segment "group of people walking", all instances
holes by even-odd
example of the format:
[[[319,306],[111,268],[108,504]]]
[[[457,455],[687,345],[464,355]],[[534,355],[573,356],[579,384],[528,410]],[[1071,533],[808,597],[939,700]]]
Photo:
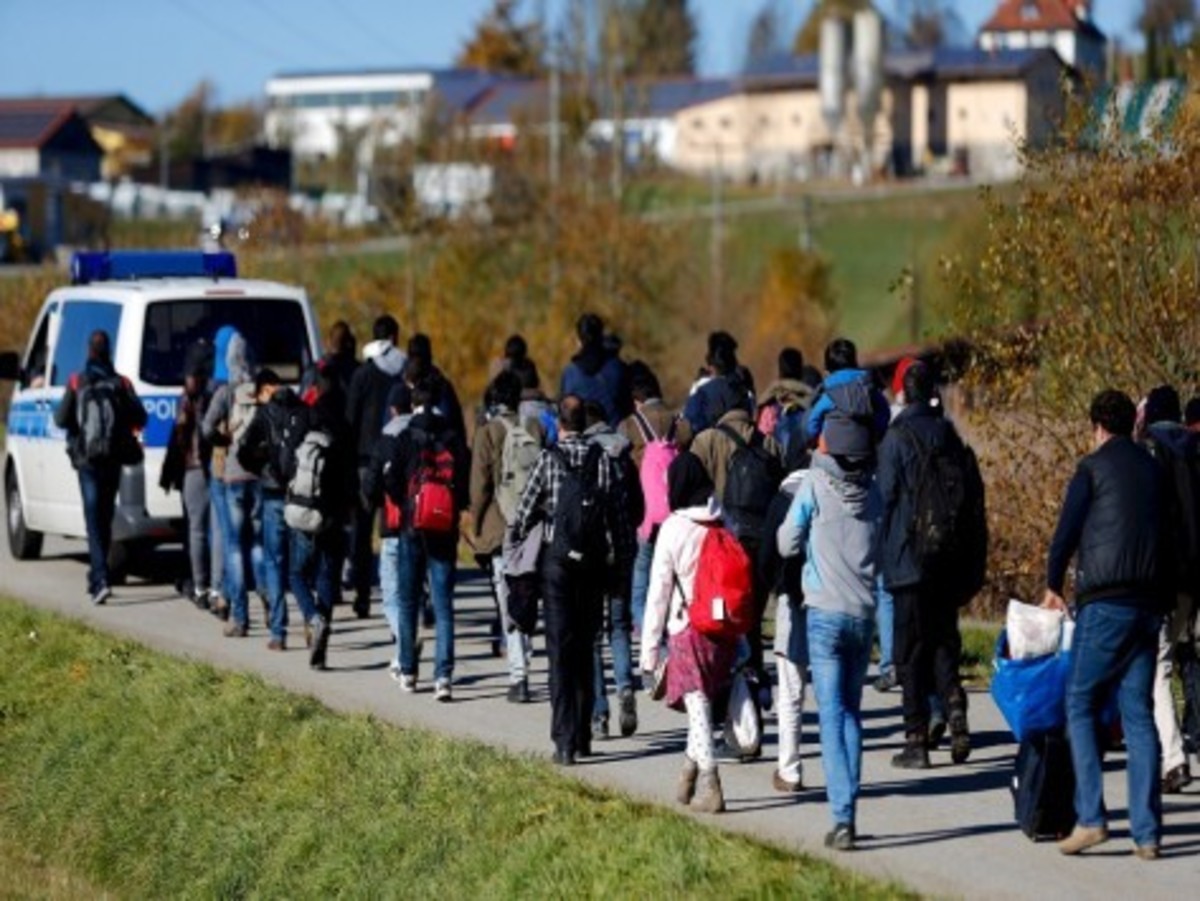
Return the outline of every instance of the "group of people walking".
[[[801,723],[807,683],[814,687],[830,816],[829,848],[855,847],[862,757],[862,697],[876,637],[880,645],[879,691],[902,688],[905,744],[891,762],[902,769],[925,769],[948,731],[951,762],[961,765],[971,753],[966,694],[959,679],[959,611],[984,584],[988,540],[984,488],[975,457],[945,413],[933,366],[909,358],[896,367],[889,399],[846,339],[829,344],[821,373],[791,347],[779,353],[778,378],[760,396],[730,334],[715,331],[682,411],[670,406],[650,365],[622,360],[620,340],[588,313],[577,322],[578,351],[564,367],[556,399],[548,398],[523,337],[509,338],[469,431],[452,382],[434,365],[431,341],[418,333],[401,349],[399,324],[387,314],[376,319],[360,363],[351,327],[339,322],[328,332],[326,353],[293,390],[268,368],[256,368],[244,338],[230,327],[192,348],[161,483],[183,497],[189,567],[186,596],[223,619],[231,639],[249,635],[251,596],[261,597],[272,652],[286,650],[291,639],[287,593],[295,598],[312,667],[325,668],[335,607],[348,589],[354,615],[368,618],[375,584],[396,646],[388,670],[403,692],[418,692],[422,618],[434,629],[432,695],[441,702],[453,698],[455,582],[463,543],[487,575],[495,602],[494,647],[507,663],[509,702],[530,702],[530,661],[539,618],[544,626],[555,762],[571,767],[612,730],[606,669],[615,688],[616,730],[626,737],[638,729],[638,689],[687,714],[689,736],[676,792],[679,802],[712,814],[725,809],[714,738],[721,724],[777,708],[779,728],[775,791],[802,792]],[[1174,630],[1161,631],[1163,517],[1150,469],[1136,488],[1115,475],[1152,459],[1125,437],[1125,409],[1110,399],[1093,407],[1092,421],[1122,449],[1092,455],[1073,480],[1051,556],[1047,604],[1061,603],[1067,559],[1080,555],[1078,645],[1099,649],[1075,656],[1070,731],[1080,778],[1080,848],[1101,839],[1104,827],[1097,762],[1084,733],[1102,690],[1119,681],[1130,751],[1136,843],[1157,848],[1160,780],[1144,776],[1159,760],[1135,708],[1150,696],[1145,674],[1168,667],[1195,621],[1191,608],[1178,614]],[[87,458],[74,381],[58,414],[77,459],[93,545],[88,590],[96,604],[109,598],[104,525],[122,463]],[[80,386],[110,381],[122,407],[140,411],[128,382],[115,375],[98,332]],[[1172,429],[1146,415],[1147,438],[1155,448],[1197,449],[1177,415]],[[1177,724],[1167,788],[1179,786],[1187,775]],[[724,735],[735,756],[760,755],[761,743],[741,744]],[[1198,684],[1194,654],[1179,660],[1186,683]],[[1134,535],[1126,504],[1149,504]],[[1195,557],[1178,567],[1178,580],[1194,580]],[[1196,595],[1172,577],[1173,598]],[[132,412],[121,428],[142,426]]]

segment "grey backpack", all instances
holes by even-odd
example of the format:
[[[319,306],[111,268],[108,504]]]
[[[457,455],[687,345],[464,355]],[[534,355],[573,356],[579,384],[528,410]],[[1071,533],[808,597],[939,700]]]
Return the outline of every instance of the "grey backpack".
[[[511,524],[515,519],[521,499],[533,469],[541,453],[541,446],[520,420],[513,421],[501,416],[505,431],[501,460],[501,476],[496,488],[495,499],[505,523]]]
[[[87,380],[78,390],[79,452],[84,462],[91,465],[107,463],[116,459],[117,451],[119,406],[124,385],[119,377]]]
[[[327,474],[328,455],[333,442],[331,436],[325,431],[314,429],[307,433],[295,451],[294,460],[294,472],[288,484],[284,513],[285,522],[288,527],[304,533],[313,534],[320,532],[330,523],[322,501],[323,489]]]

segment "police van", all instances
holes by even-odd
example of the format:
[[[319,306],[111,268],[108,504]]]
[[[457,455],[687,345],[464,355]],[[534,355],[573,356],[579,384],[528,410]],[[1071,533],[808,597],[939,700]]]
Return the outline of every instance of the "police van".
[[[231,325],[243,335],[256,364],[274,369],[284,382],[297,383],[318,352],[316,323],[304,289],[276,283],[238,278],[233,254],[173,251],[81,253],[72,258],[72,285],[54,290],[43,303],[23,353],[0,353],[0,378],[16,381],[7,423],[7,451],[3,464],[8,542],[14,559],[30,560],[40,556],[44,534],[86,538],[79,484],[67,454],[65,432],[54,425],[54,414],[71,376],[84,368],[89,334],[99,329],[109,333],[116,372],[130,379],[148,415],[142,435],[144,463],[123,470],[114,524],[112,562],[119,571],[135,550],[179,539],[183,514],[179,493],[167,494],[159,486],[159,477],[183,384],[183,368],[188,349],[201,338],[212,342],[218,329]]]

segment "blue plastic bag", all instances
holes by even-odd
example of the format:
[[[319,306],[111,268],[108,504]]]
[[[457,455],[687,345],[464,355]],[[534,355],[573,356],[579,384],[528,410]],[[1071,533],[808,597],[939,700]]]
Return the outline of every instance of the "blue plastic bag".
[[[993,698],[1017,740],[1021,741],[1028,736],[1063,728],[1066,724],[1066,690],[1071,658],[1069,653],[1060,652],[1055,654],[1026,660],[1013,660],[1008,657],[1007,634],[1002,631],[996,645],[991,693]]]

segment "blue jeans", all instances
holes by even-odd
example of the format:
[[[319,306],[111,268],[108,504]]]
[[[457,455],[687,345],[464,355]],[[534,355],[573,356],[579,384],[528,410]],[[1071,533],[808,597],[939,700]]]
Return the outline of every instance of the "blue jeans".
[[[876,619],[880,650],[879,671],[881,675],[891,672],[894,667],[894,653],[893,646],[895,630],[894,625],[894,600],[892,594],[880,586],[877,595]]]
[[[1133,841],[1140,846],[1159,844],[1161,834],[1162,812],[1160,773],[1160,744],[1153,716],[1153,687],[1162,617],[1129,605],[1095,601],[1081,607],[1076,620],[1066,700],[1069,738],[1076,779],[1075,804],[1079,825],[1087,827],[1107,826],[1107,814],[1103,798],[1103,777],[1098,735],[1100,713],[1116,689],[1128,755],[1127,766],[1129,820]]]
[[[329,620],[332,616],[332,611],[341,589],[341,572],[344,556],[345,538],[343,529],[333,528],[315,535],[293,530],[290,534],[291,540],[289,559],[289,584],[305,622],[310,623],[319,616]]]
[[[632,627],[631,601],[617,597],[609,597],[607,601],[608,609],[608,637],[612,655],[613,676],[618,694],[633,687]],[[594,684],[595,698],[593,706],[593,718],[608,717],[609,709],[604,671],[603,647],[605,632],[602,628],[597,634],[594,644]]]
[[[209,485],[211,510],[214,529],[214,543],[220,542],[220,572],[213,574],[214,588],[219,588],[222,597],[227,599],[231,596],[234,581],[232,576],[228,548],[234,543],[234,534],[229,510],[228,485],[222,480],[214,477]]]
[[[109,585],[108,556],[112,539],[112,529],[121,471],[120,466],[84,466],[77,471],[81,491],[89,554],[89,566],[87,574],[88,594],[93,595]]]
[[[400,590],[398,625],[399,658],[402,674],[415,676],[417,671],[416,640],[427,572],[435,621],[435,658],[434,675],[437,680],[452,678],[454,665],[454,643],[453,598],[456,562],[454,545],[430,551],[433,540],[414,533],[400,536],[396,548]]]
[[[872,646],[874,627],[873,621],[810,608],[806,614],[813,685],[817,699],[822,762],[825,774],[827,795],[835,826],[843,824],[854,825],[856,821],[856,803],[860,785],[862,752],[861,699]]]
[[[649,583],[655,544],[639,540],[633,569],[632,586],[632,616],[634,633],[640,637],[644,620],[644,614],[648,593]]]
[[[285,641],[288,622],[288,615],[285,591],[287,583],[287,553],[288,531],[284,518],[284,496],[263,493],[261,505],[261,528],[264,554],[265,592],[269,605],[270,631],[273,638]]]
[[[401,631],[400,616],[403,588],[401,566],[401,538],[397,537],[382,538],[380,557],[381,606],[392,635],[396,637],[395,665],[400,666],[399,636]]]
[[[231,607],[231,621],[239,625],[249,625],[248,600],[248,581],[252,574],[260,590],[267,580],[262,566],[261,539],[261,490],[257,481],[226,483],[226,492],[230,531],[225,549],[227,577],[226,590]]]

